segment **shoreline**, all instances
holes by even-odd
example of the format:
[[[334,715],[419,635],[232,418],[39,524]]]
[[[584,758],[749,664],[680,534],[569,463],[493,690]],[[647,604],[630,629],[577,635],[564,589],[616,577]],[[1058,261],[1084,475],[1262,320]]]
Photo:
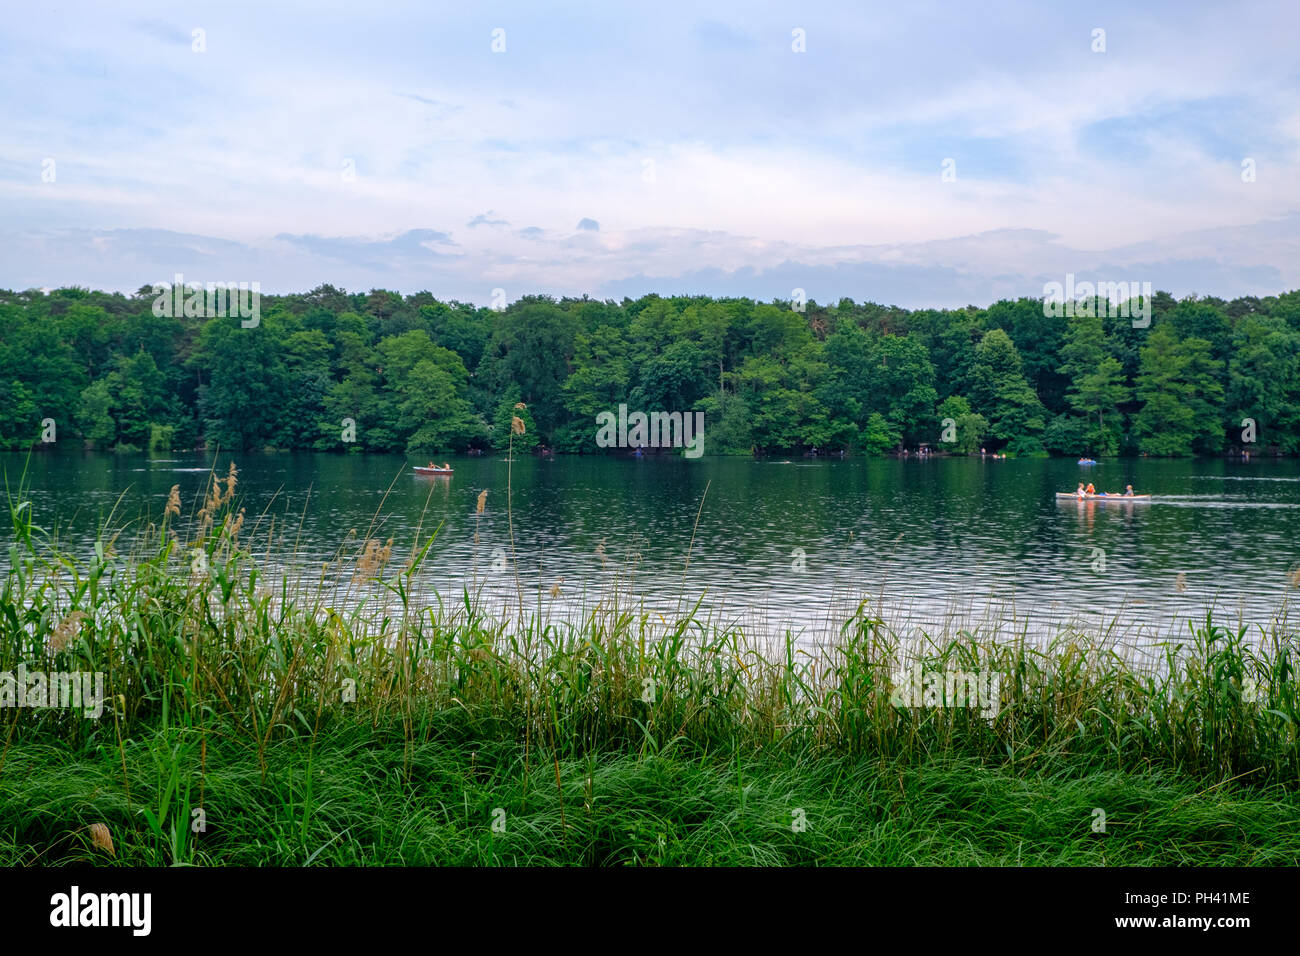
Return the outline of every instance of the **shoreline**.
[[[233,479],[214,479],[194,536],[182,543],[165,514],[152,549],[81,566],[48,549],[27,505],[10,501],[17,563],[0,577],[0,673],[28,669],[105,675],[106,702],[99,720],[65,707],[0,707],[0,859],[9,865],[86,862],[129,865],[277,863],[842,864],[1027,863],[1085,865],[1287,862],[1300,853],[1300,746],[1296,632],[1276,630],[1258,647],[1209,619],[1188,641],[1161,647],[1163,672],[1146,673],[1099,640],[1061,639],[1046,647],[960,636],[909,651],[864,602],[840,624],[839,641],[815,655],[789,641],[765,655],[739,631],[710,629],[689,609],[658,620],[610,602],[568,628],[488,620],[472,602],[437,609],[410,603],[410,581],[436,541],[431,536],[405,563],[363,552],[357,567],[397,602],[393,613],[378,623],[355,611],[271,600],[235,509]],[[95,823],[105,824],[117,848],[111,857],[88,836]]]

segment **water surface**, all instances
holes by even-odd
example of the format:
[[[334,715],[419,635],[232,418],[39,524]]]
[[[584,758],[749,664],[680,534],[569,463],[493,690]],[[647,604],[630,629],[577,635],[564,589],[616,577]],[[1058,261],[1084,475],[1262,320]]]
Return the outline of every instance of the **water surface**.
[[[671,615],[680,604],[700,601],[714,619],[810,636],[834,627],[864,596],[877,602],[897,628],[982,628],[999,621],[1040,635],[1066,625],[1168,635],[1213,608],[1224,623],[1266,624],[1283,610],[1300,554],[1300,462],[1123,460],[1083,468],[1071,461],[931,459],[778,462],[741,459],[518,458],[512,465],[514,552],[506,512],[508,467],[502,456],[454,459],[453,478],[417,478],[400,456],[243,453],[235,456],[247,529],[276,527],[297,570],[309,575],[343,555],[325,578],[338,583],[340,600],[355,598],[350,569],[364,538],[394,539],[394,560],[404,559],[417,532],[441,528],[419,580],[424,597],[456,600],[467,585],[499,605],[515,599],[514,553],[526,604],[562,615],[607,594],[615,581],[653,613]],[[194,511],[213,459],[204,454],[124,455],[56,451],[33,454],[27,472],[39,524],[56,529],[63,545],[88,558],[100,523],[161,514],[170,487],[180,485],[186,516]],[[1081,477],[1114,492],[1129,484],[1158,497],[1147,504],[1057,502],[1054,492],[1073,489]],[[9,453],[0,462],[14,485],[27,458]],[[489,491],[485,513],[476,518],[475,501],[483,488]],[[220,454],[215,469],[224,476],[231,456]]]

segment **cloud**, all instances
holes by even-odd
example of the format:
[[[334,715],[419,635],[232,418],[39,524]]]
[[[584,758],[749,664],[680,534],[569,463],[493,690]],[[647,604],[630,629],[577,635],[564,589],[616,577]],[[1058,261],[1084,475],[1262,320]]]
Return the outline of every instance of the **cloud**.
[[[396,93],[397,96],[415,101],[429,106],[440,107],[447,105],[435,100],[416,94],[404,93]]]
[[[432,117],[438,120],[445,120],[462,112],[465,107],[412,93],[394,92],[395,96],[426,106]]]
[[[833,303],[844,297],[914,308],[986,305],[1001,298],[1040,297],[1045,284],[1073,273],[1077,280],[1146,282],[1175,295],[1271,295],[1300,287],[1300,214],[1223,229],[1200,230],[1096,250],[1080,249],[1047,230],[1005,229],[922,242],[866,245],[823,245],[767,241],[717,230],[641,229],[619,232],[550,233],[535,227],[455,243],[448,234],[427,228],[379,238],[283,234],[249,243],[165,230],[45,230],[39,233],[0,233],[0,247],[15,250],[5,261],[4,288],[83,285],[128,292],[183,272],[188,281],[259,281],[264,292],[304,292],[324,282],[351,289],[386,288],[408,293],[427,289],[442,298],[487,304],[493,288],[508,288],[513,296],[530,293],[620,298],[648,293],[735,296],[765,301],[790,298],[796,287],[818,303]]]
[[[328,237],[282,233],[275,236],[276,240],[294,245],[318,258],[346,262],[384,270],[396,263],[422,262],[444,257],[429,248],[430,245],[456,245],[446,233],[428,229],[416,229],[407,231],[391,238],[375,240],[357,237]]]
[[[133,20],[133,27],[141,33],[161,42],[169,44],[182,44],[187,48],[191,45],[192,37],[189,29],[184,29],[157,19]]]
[[[503,219],[494,219],[488,218],[495,214],[492,210],[476,215],[466,224],[470,229],[482,225],[486,225],[494,227],[501,226],[510,226],[509,222]]]
[[[840,0],[801,10],[720,0],[703,20],[692,3],[599,9],[564,0],[553,9],[507,0],[498,9],[509,32],[509,53],[492,55],[488,30],[474,8],[323,8],[298,0],[257,11],[242,5],[205,6],[206,53],[191,52],[188,21],[165,22],[142,0],[124,0],[111,8],[37,5],[6,27],[0,83],[13,90],[0,131],[0,285],[94,283],[118,288],[165,274],[173,261],[254,271],[293,288],[304,279],[357,284],[444,284],[472,301],[503,285],[567,293],[660,281],[729,289],[746,280],[774,293],[802,268],[833,292],[880,288],[882,297],[920,294],[926,281],[947,302],[1090,267],[1143,265],[1178,289],[1199,280],[1225,294],[1296,282],[1294,229],[1287,217],[1300,211],[1300,86],[1291,49],[1299,16],[1290,2],[1255,0],[1242,16],[1225,17],[1208,1],[1106,6],[1107,52],[1090,52],[1095,6],[1071,1],[1050,9],[1003,0],[934,17],[906,4],[871,10]],[[601,213],[599,228],[572,227],[575,201]],[[807,30],[807,53],[791,52],[790,29]],[[40,181],[42,158],[57,160],[58,182]],[[1242,159],[1255,160],[1256,180],[1242,181]],[[943,159],[955,160],[956,180],[941,180]]]

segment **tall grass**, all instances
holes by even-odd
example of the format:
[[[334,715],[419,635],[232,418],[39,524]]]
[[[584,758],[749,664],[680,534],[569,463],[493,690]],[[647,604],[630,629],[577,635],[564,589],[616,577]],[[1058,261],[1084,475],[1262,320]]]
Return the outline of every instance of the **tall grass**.
[[[679,771],[705,790],[723,785],[780,791],[792,778],[842,791],[849,779],[933,781],[983,775],[1011,794],[1013,779],[1034,778],[1052,789],[1085,775],[1112,782],[1136,775],[1172,788],[1174,807],[1212,789],[1222,800],[1244,791],[1294,817],[1300,758],[1294,635],[1226,630],[1210,619],[1162,648],[1160,667],[1139,667],[1125,650],[1069,632],[1044,645],[948,633],[910,647],[862,602],[829,646],[805,646],[789,635],[776,647],[700,619],[691,608],[666,621],[616,592],[599,597],[580,620],[557,622],[537,613],[491,616],[468,588],[454,601],[427,607],[412,600],[422,564],[436,544],[436,532],[411,542],[404,560],[367,534],[335,563],[351,571],[348,600],[285,574],[269,577],[273,524],[258,547],[237,503],[234,466],[224,478],[212,475],[198,510],[183,521],[175,499],[158,522],[135,527],[127,555],[114,551],[124,529],[105,529],[87,561],[60,552],[38,524],[22,488],[6,490],[12,536],[0,596],[0,670],[103,671],[110,699],[99,721],[65,709],[0,709],[0,853],[27,860],[41,825],[19,799],[52,767],[73,768],[110,796],[76,813],[115,817],[136,860],[179,862],[211,859],[189,822],[219,805],[229,828],[243,790],[290,818],[302,844],[276,848],[230,843],[223,862],[262,862],[367,861],[376,849],[326,825],[338,781],[322,772],[363,773],[364,785],[348,799],[362,804],[390,791],[401,804],[432,779],[468,801],[472,791],[516,812],[554,812],[556,852],[575,862],[673,862],[660,824],[616,838],[592,821],[592,800],[602,785],[662,792]],[[913,659],[930,671],[989,671],[1002,677],[996,716],[965,707],[899,707],[890,702],[895,673]],[[445,862],[501,861],[499,847],[448,839]],[[850,859],[809,837],[797,850],[758,849],[790,861]],[[424,860],[430,846],[412,850],[390,832],[381,840],[396,861]],[[743,862],[725,842],[691,851],[695,861]],[[90,837],[69,837],[42,852],[81,853]],[[380,768],[359,757],[357,746],[390,755]],[[437,827],[453,827],[460,812],[442,806]],[[342,842],[311,848],[311,835],[327,832]],[[919,850],[900,846],[894,863]]]

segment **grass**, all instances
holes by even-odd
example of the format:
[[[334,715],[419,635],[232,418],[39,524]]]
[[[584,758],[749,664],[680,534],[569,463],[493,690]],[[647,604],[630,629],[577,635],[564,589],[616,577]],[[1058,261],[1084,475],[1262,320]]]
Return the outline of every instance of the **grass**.
[[[738,630],[714,627],[687,608],[672,622],[647,614],[615,588],[576,622],[552,622],[537,615],[489,616],[468,589],[457,603],[428,607],[411,598],[437,532],[418,532],[404,559],[364,534],[314,582],[270,573],[287,531],[237,508],[234,467],[183,521],[174,496],[159,523],[104,530],[89,562],[71,559],[37,523],[21,486],[7,494],[12,532],[0,596],[0,670],[103,671],[109,699],[99,721],[67,709],[0,708],[0,863],[142,865],[475,864],[584,865],[1095,865],[1280,864],[1300,859],[1300,758],[1294,634],[1223,629],[1209,618],[1147,666],[1123,648],[1068,631],[1047,644],[944,634],[911,651],[862,602],[831,647],[763,646]],[[962,706],[898,707],[891,700],[894,676],[906,658],[930,671],[992,672],[1001,678],[995,716]],[[111,852],[90,831],[102,822],[114,840]],[[324,585],[344,573],[346,593]]]

